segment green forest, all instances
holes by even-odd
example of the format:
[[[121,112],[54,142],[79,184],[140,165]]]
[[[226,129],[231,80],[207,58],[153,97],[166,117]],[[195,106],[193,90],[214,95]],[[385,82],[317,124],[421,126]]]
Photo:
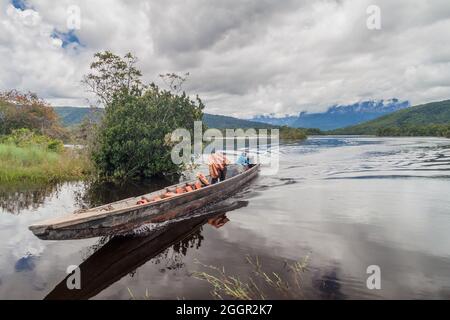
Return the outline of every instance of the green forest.
[[[450,138],[450,99],[445,101],[435,102],[415,106],[395,112],[367,122],[353,126],[326,132],[328,134],[364,135],[393,136],[433,136]]]

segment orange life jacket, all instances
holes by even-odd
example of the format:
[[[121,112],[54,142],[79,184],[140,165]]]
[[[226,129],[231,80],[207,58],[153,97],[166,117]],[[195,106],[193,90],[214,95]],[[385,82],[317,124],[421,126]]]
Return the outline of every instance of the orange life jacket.
[[[207,185],[205,186],[209,185],[209,181],[208,180],[203,174],[200,173],[196,176],[198,176],[198,178],[202,184]]]
[[[213,153],[215,154],[211,154],[208,158],[208,164],[210,167],[215,165],[218,171],[222,171],[223,170],[225,165],[229,164],[229,160],[221,153]]]
[[[214,178],[218,178],[219,176],[219,170],[216,164],[212,164],[210,165],[209,166],[209,172],[211,177]]]
[[[171,192],[167,192],[161,196],[164,198],[169,198],[175,196],[175,193]]]
[[[186,192],[183,188],[179,187],[177,188],[176,189],[176,194],[181,194]]]
[[[185,187],[186,192],[190,192],[194,190],[193,189],[192,187],[188,185],[188,186]]]
[[[200,181],[196,181],[194,185],[196,190],[203,188],[202,187],[202,185]]]

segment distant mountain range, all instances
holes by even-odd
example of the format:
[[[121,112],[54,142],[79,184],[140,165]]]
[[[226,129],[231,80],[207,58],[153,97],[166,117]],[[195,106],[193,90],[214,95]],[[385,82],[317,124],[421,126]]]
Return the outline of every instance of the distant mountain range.
[[[450,125],[450,100],[436,102],[410,107],[409,102],[399,102],[396,98],[388,101],[369,101],[346,106],[333,106],[324,113],[307,114],[302,113],[295,117],[274,118],[269,116],[258,117],[258,121],[250,121],[222,115],[204,114],[204,121],[208,127],[221,129],[228,128],[232,129],[236,128],[249,129],[271,128],[285,125],[296,127],[301,125],[306,128],[308,123],[313,128],[328,121],[329,125],[321,128],[336,127],[331,125],[334,120],[341,124],[356,121],[360,122],[367,117],[372,120],[341,128],[326,130],[325,134],[358,134],[377,134],[379,130],[393,127],[398,129],[433,125]],[[87,116],[97,120],[101,115],[104,109],[93,109],[84,107],[54,107],[64,126],[72,126],[80,124]],[[309,134],[319,134],[320,132],[309,131]]]
[[[268,124],[246,120],[236,118],[227,116],[209,114],[205,113],[203,119],[206,125],[211,128],[223,129],[228,128],[232,129],[239,128],[245,129],[250,128],[260,129],[265,128],[269,129],[275,127],[275,126]],[[91,119],[99,119],[104,111],[104,109],[96,109],[84,107],[54,107],[54,109],[58,115],[62,124],[67,127],[74,126],[81,124],[86,117],[91,117]]]
[[[85,118],[90,118],[96,120],[100,118],[104,111],[104,110],[99,108],[79,107],[54,107],[54,109],[57,114],[58,115],[62,125],[66,127],[74,126],[82,123]]]
[[[435,102],[415,106],[389,114],[367,122],[356,125],[338,129],[327,132],[327,133],[334,134],[364,135],[366,134],[371,135],[379,133],[379,131],[383,129],[396,128],[400,130],[413,127],[417,127],[435,125],[450,125],[450,100],[443,101]]]
[[[371,120],[390,113],[410,107],[409,101],[400,101],[394,98],[389,100],[375,100],[360,102],[349,105],[335,105],[329,108],[326,112],[320,113],[310,113],[302,112],[295,116],[277,117],[273,115],[264,115],[256,116],[250,120],[253,121],[279,126],[280,125],[285,125],[293,127],[310,128],[318,128],[322,130],[331,130],[345,127]]]
[[[240,119],[234,117],[204,113],[203,120],[208,127],[210,128],[225,129],[229,128],[230,129],[234,129],[238,128],[245,129],[251,128],[258,129],[266,128],[268,129],[278,127],[270,124],[252,121]]]

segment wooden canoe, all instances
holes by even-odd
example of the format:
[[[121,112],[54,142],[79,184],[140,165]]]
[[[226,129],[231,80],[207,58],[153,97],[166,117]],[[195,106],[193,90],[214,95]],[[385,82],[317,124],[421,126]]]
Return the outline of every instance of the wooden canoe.
[[[182,242],[191,237],[197,232],[201,232],[201,227],[214,218],[223,216],[228,212],[238,209],[247,205],[247,201],[239,201],[224,205],[216,206],[210,211],[168,224],[162,226],[143,235],[133,236],[117,236],[110,239],[107,243],[97,250],[79,265],[81,277],[81,285],[79,290],[72,290],[68,289],[67,284],[68,275],[44,298],[47,300],[84,300],[94,297],[105,289],[137,269],[169,248]],[[148,288],[151,292],[153,288]]]
[[[183,187],[188,183],[194,183],[191,181],[177,184],[158,191],[93,208],[80,213],[76,213],[34,224],[28,227],[38,238],[45,240],[58,240],[77,239],[103,236],[127,231],[146,223],[158,223],[177,218],[183,215],[229,197],[244,185],[257,176],[260,164],[258,164],[242,172],[228,178],[224,181],[189,192],[180,194],[154,202],[138,205],[137,202],[143,197],[150,199],[163,194],[178,187]]]

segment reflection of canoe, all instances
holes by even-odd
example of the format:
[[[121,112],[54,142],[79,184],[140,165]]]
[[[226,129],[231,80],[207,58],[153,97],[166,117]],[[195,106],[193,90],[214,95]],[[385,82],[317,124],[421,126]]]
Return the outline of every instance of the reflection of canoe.
[[[239,201],[227,207],[216,208],[215,210],[203,215],[170,223],[144,236],[128,237],[117,236],[113,238],[88,258],[79,266],[81,278],[81,289],[69,290],[67,286],[67,277],[58,284],[44,299],[88,299],[96,295],[123,277],[166,250],[173,245],[187,238],[198,230],[210,219],[214,219],[223,215],[225,211],[230,211],[247,205],[246,201]]]
[[[228,177],[225,181],[204,187],[198,190],[176,195],[172,197],[149,203],[138,205],[137,202],[143,197],[151,199],[177,187],[185,187],[186,183],[176,185],[148,194],[123,200],[91,209],[87,211],[58,218],[31,225],[29,229],[38,237],[45,240],[53,240],[76,239],[100,236],[131,229],[143,223],[154,223],[166,221],[200,208],[211,203],[224,199],[234,193],[258,174],[259,164],[241,172],[236,172],[235,176]]]

